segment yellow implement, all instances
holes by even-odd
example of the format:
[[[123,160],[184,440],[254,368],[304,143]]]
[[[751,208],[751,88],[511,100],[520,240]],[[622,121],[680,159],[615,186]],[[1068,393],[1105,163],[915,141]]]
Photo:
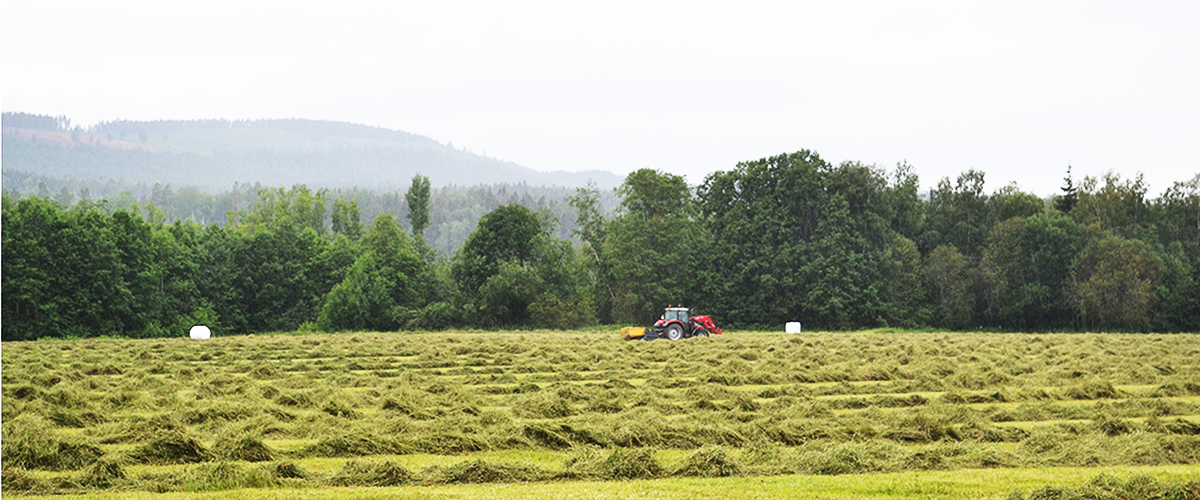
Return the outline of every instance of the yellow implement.
[[[626,339],[636,339],[644,337],[648,329],[641,327],[624,327],[619,331],[624,335]]]

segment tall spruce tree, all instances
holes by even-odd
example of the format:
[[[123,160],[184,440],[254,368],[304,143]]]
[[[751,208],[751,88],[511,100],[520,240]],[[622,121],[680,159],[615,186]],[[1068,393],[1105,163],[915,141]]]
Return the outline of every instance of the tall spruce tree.
[[[1076,187],[1074,185],[1071,173],[1071,166],[1068,165],[1066,177],[1064,179],[1064,186],[1060,188],[1063,193],[1062,195],[1055,197],[1054,203],[1056,209],[1064,213],[1069,213],[1078,200]]]

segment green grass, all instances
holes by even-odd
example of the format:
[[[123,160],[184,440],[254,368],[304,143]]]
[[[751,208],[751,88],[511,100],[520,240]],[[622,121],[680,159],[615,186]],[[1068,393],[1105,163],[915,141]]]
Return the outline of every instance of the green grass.
[[[1006,499],[1015,491],[1028,493],[1047,486],[1066,488],[1079,487],[1101,474],[1127,480],[1140,474],[1171,483],[1200,480],[1200,468],[1193,466],[1157,466],[1152,467],[977,469],[950,471],[926,471],[883,474],[824,476],[795,475],[766,477],[690,478],[618,481],[571,481],[540,483],[443,485],[375,488],[267,489],[241,489],[216,492],[159,494],[134,491],[90,494],[87,498],[99,500],[111,498],[168,500],[199,499],[306,499],[329,498],[364,499],[397,499],[512,498],[535,499],[608,498],[707,499],[745,498],[836,499],[888,499],[901,498],[938,499]]]

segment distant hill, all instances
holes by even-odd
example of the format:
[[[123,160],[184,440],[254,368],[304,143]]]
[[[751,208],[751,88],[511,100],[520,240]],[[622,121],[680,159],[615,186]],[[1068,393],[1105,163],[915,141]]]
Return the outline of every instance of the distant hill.
[[[411,133],[348,123],[294,119],[239,121],[217,120],[169,121],[108,121],[89,128],[71,127],[68,118],[5,112],[3,116],[2,169],[40,175],[121,180],[134,183],[188,185],[215,192],[228,189],[235,183],[289,186],[298,184],[332,188],[365,187],[385,189],[407,187],[417,172],[429,177],[433,186],[495,184],[578,187],[592,180],[601,190],[617,186],[623,179],[609,171],[541,172],[506,161],[481,156]]]

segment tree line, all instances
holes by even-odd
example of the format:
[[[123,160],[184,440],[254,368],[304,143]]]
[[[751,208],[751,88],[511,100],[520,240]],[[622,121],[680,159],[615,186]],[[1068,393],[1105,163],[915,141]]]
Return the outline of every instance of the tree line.
[[[14,200],[29,197],[51,198],[64,208],[79,204],[95,204],[108,215],[119,209],[135,209],[144,212],[151,205],[162,212],[168,224],[178,220],[190,220],[203,224],[226,225],[226,215],[246,210],[254,204],[265,187],[260,183],[244,185],[236,183],[226,191],[210,193],[191,185],[176,187],[162,181],[151,184],[116,180],[49,176],[6,170],[3,174],[4,193]],[[447,257],[463,244],[483,214],[500,206],[515,203],[534,210],[548,209],[561,221],[552,234],[558,238],[574,240],[575,213],[566,200],[573,192],[573,188],[522,184],[496,184],[464,187],[448,186],[430,189],[430,223],[424,234],[429,245]],[[333,199],[357,200],[363,220],[371,221],[380,213],[389,212],[408,231],[408,205],[404,202],[405,191],[358,188],[325,188],[316,190],[327,203],[327,210],[331,210]],[[603,192],[601,202],[602,210],[609,215],[617,205],[615,192]]]
[[[98,201],[62,206],[50,197],[3,198],[3,340],[110,335],[143,337],[183,335],[192,324],[205,324],[224,334],[302,330],[345,331],[462,328],[574,328],[597,323],[649,324],[666,304],[685,304],[711,315],[723,326],[780,328],[784,321],[802,321],[809,330],[891,327],[998,330],[1200,331],[1200,174],[1151,200],[1140,177],[1066,178],[1062,194],[1046,201],[1012,186],[985,194],[983,173],[970,170],[922,195],[911,167],[902,164],[891,172],[852,161],[833,166],[809,150],[737,164],[732,170],[713,173],[693,188],[682,177],[646,168],[630,174],[616,192],[620,204],[612,215],[604,209],[599,188],[579,188],[567,201],[574,214],[576,243],[558,235],[559,217],[551,210],[507,203],[484,213],[461,246],[448,256],[434,251],[424,237],[438,213],[427,179],[417,175],[404,197],[405,221],[385,211],[366,219],[356,198],[331,198],[326,190],[263,188],[248,207],[234,211],[224,224],[203,224],[191,219],[169,221],[155,205],[107,210]]]

